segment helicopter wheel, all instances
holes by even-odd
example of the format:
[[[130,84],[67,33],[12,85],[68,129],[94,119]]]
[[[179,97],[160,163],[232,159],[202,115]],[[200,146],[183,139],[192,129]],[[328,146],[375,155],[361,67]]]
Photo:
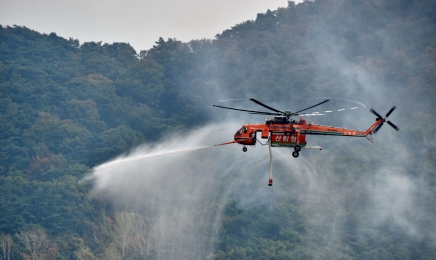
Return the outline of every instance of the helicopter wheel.
[[[247,147],[243,147],[242,150],[243,152],[247,152]]]
[[[293,157],[296,158],[300,155],[299,154],[297,151],[294,151],[292,154]]]
[[[301,152],[301,146],[297,145],[295,147],[294,145],[294,150],[298,153],[300,150]],[[297,155],[297,157],[298,157],[298,156]]]

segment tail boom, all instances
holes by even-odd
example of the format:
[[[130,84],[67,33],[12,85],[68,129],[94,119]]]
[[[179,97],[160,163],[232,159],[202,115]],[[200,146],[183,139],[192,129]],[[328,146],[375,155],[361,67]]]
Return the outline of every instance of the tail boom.
[[[365,132],[365,136],[373,134],[374,129],[375,129],[383,123],[383,120],[379,118],[378,118],[375,123],[368,128]]]

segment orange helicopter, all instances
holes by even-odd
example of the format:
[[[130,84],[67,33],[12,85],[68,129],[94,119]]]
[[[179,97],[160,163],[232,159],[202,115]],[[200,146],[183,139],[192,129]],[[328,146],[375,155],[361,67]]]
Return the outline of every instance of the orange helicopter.
[[[400,129],[386,118],[397,108],[393,106],[384,117],[372,109],[370,111],[377,116],[376,121],[365,131],[308,123],[302,118],[298,121],[292,119],[293,116],[307,116],[316,114],[302,114],[300,113],[330,101],[331,100],[325,100],[315,105],[295,112],[287,111],[281,111],[266,105],[257,100],[250,98],[251,101],[274,112],[257,111],[240,109],[222,106],[212,105],[215,107],[239,111],[247,112],[251,114],[268,115],[275,116],[272,118],[267,118],[265,124],[245,124],[234,134],[234,141],[215,145],[216,146],[237,143],[243,145],[242,151],[247,152],[247,146],[253,146],[258,142],[256,133],[261,132],[261,139],[268,139],[268,143],[270,156],[270,168],[268,185],[272,186],[273,182],[272,177],[272,158],[271,147],[279,147],[294,148],[292,156],[297,159],[302,148],[311,149],[316,149],[323,150],[318,146],[308,146],[306,140],[306,135],[326,135],[337,136],[360,137],[365,137],[372,142],[372,134],[376,134],[383,124],[387,123],[397,131]]]

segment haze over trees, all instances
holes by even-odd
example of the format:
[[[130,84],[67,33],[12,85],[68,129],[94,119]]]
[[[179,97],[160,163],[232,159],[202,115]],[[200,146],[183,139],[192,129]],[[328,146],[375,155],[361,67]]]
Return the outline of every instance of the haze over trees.
[[[325,96],[357,100],[389,109],[394,103],[398,108],[394,122],[402,128],[397,134],[385,127],[394,137],[383,134],[385,145],[371,147],[344,140],[319,139],[320,144],[328,144],[332,152],[315,158],[317,168],[329,168],[332,174],[319,177],[331,190],[304,194],[295,175],[290,175],[284,162],[275,169],[281,181],[289,187],[287,195],[276,195],[274,203],[245,207],[239,197],[243,189],[255,189],[248,185],[234,191],[223,201],[215,201],[224,208],[218,235],[202,238],[214,244],[213,251],[204,250],[203,256],[213,259],[435,259],[436,253],[436,142],[436,105],[436,5],[434,1],[378,0],[359,1],[317,0],[297,4],[289,2],[288,7],[259,14],[255,21],[244,21],[210,39],[195,40],[186,43],[173,39],[158,39],[154,48],[137,52],[127,43],[80,42],[76,39],[64,39],[53,33],[46,35],[22,26],[0,26],[0,256],[4,259],[161,259],[166,255],[174,259],[192,259],[196,256],[184,248],[159,248],[153,240],[153,208],[144,197],[144,205],[124,208],[114,204],[108,194],[89,195],[93,185],[80,180],[94,167],[144,143],[153,143],[167,133],[186,131],[223,118],[223,111],[212,110],[212,104],[220,99],[254,97],[283,106],[302,103],[301,98]],[[379,190],[376,171],[382,165],[393,173]],[[392,203],[377,204],[383,218],[367,210],[378,199],[391,199]],[[368,112],[369,121],[355,119],[359,125],[374,121]],[[205,230],[214,223],[200,223]],[[137,208],[150,209],[146,215]],[[338,124],[343,119],[330,119]],[[391,216],[389,212],[400,212]]]

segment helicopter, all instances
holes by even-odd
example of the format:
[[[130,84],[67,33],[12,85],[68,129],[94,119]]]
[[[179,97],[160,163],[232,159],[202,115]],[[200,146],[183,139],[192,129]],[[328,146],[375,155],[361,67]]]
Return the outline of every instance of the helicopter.
[[[373,142],[372,135],[377,133],[385,122],[397,131],[400,128],[387,119],[392,112],[397,108],[394,106],[388,111],[384,117],[378,113],[373,109],[369,109],[373,114],[377,116],[376,121],[366,130],[359,130],[330,126],[314,124],[306,121],[303,116],[317,115],[317,112],[308,114],[300,113],[331,101],[328,99],[307,108],[293,112],[288,110],[282,111],[269,106],[255,99],[252,98],[249,100],[271,111],[258,111],[241,109],[216,105],[212,106],[220,108],[245,112],[252,114],[274,116],[271,118],[267,118],[265,124],[244,124],[234,135],[234,141],[214,145],[218,146],[236,143],[243,145],[242,151],[247,152],[247,146],[253,146],[258,142],[262,144],[256,137],[259,131],[262,139],[267,139],[267,143],[269,147],[270,161],[270,168],[268,185],[273,186],[272,171],[272,154],[271,147],[294,148],[292,156],[297,159],[302,148],[309,149],[317,149],[322,150],[321,146],[308,146],[306,140],[306,135],[319,135],[357,137],[366,137],[369,141]],[[298,121],[291,117],[302,116]]]

